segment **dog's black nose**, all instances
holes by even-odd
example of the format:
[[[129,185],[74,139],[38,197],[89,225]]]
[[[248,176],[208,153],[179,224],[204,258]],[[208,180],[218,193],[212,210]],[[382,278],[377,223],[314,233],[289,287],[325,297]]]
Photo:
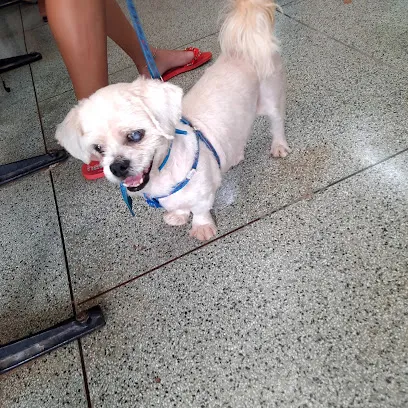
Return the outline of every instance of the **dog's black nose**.
[[[129,171],[130,161],[126,159],[119,159],[117,160],[116,160],[110,165],[110,169],[113,174],[117,177],[122,178],[127,176]]]

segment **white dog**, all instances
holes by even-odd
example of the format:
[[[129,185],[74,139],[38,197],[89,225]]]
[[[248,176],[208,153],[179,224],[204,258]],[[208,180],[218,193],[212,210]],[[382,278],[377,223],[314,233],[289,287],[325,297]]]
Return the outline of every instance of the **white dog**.
[[[208,240],[216,234],[216,227],[210,212],[213,206],[215,194],[221,183],[221,175],[244,158],[244,149],[251,132],[253,121],[257,115],[267,115],[271,120],[272,143],[271,154],[275,157],[285,157],[290,151],[284,135],[285,91],[285,75],[273,30],[276,5],[268,0],[232,0],[220,33],[221,55],[184,98],[180,87],[157,80],[140,78],[129,84],[115,84],[99,90],[89,98],[81,101],[71,111],[57,129],[56,138],[72,155],[86,163],[95,158],[101,161],[105,176],[114,183],[122,183],[130,193],[143,195],[148,202],[158,204],[165,209],[164,220],[171,225],[183,225],[189,220],[190,211],[193,215],[190,235],[201,240]],[[180,121],[183,115],[193,126]]]

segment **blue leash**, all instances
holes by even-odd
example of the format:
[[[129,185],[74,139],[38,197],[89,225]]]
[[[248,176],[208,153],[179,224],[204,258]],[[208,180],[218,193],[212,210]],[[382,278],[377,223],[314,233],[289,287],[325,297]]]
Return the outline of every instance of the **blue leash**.
[[[133,26],[136,32],[144,55],[150,75],[154,79],[162,79],[161,75],[159,71],[155,62],[154,57],[151,52],[145,35],[138,15],[132,0],[127,0],[127,5],[130,15]]]

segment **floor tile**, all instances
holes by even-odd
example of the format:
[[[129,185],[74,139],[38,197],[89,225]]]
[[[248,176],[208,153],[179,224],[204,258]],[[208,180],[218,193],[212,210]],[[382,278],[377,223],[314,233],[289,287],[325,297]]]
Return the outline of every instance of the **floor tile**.
[[[44,22],[40,14],[37,4],[21,4],[20,8],[24,30],[27,31],[48,24]]]
[[[367,407],[402,407],[408,404],[407,369],[408,342],[408,323],[406,318],[408,250],[408,153],[405,153],[287,208],[106,295],[97,300],[106,311],[107,327],[84,341],[84,353],[93,404],[98,407],[169,407],[178,406],[201,407]]]
[[[0,232],[0,261],[2,274],[0,274],[0,342],[3,344],[45,328],[69,317],[72,312],[69,290],[59,229],[49,174],[42,172],[1,187],[0,198],[1,213]]]
[[[37,107],[32,84],[30,86],[27,81],[20,83],[14,81],[21,77],[21,72],[16,72],[23,69],[28,76],[29,72],[27,67],[23,67],[18,70],[10,72],[8,76],[8,86],[12,87],[12,94],[7,103],[0,103],[0,164],[4,164],[42,154],[45,152],[44,144]]]
[[[177,48],[214,33],[218,31],[219,27],[218,18],[221,10],[225,3],[224,0],[201,0],[195,1],[181,0],[176,3],[170,0],[142,0],[135,3],[147,38],[150,44],[156,47],[171,48]],[[128,15],[126,4],[126,0],[119,0],[118,2],[126,14]]]
[[[24,37],[20,14],[18,6],[9,6],[1,10],[0,17],[0,58],[9,58],[26,53],[24,42]],[[0,82],[0,107],[9,106],[19,100],[25,98],[27,94],[33,95],[33,88],[31,76],[29,68],[25,66],[1,74],[1,78],[4,82],[6,86],[10,88],[10,92],[8,92]]]
[[[133,81],[138,77],[138,73],[137,69],[135,65],[131,65],[130,67],[124,69],[111,74],[109,77],[109,80],[110,84],[119,83],[123,82],[128,83]]]
[[[77,342],[56,351],[33,362],[12,371],[2,377],[0,384],[0,396],[2,407],[13,408],[55,408],[68,407],[83,408],[87,407]]]
[[[10,93],[6,91],[2,84],[0,84],[0,108],[2,109],[5,107],[10,106],[23,99],[32,99],[34,96],[34,91],[30,70],[28,66],[24,66],[17,69],[6,72],[1,74],[1,78],[4,82],[6,86],[10,89]],[[33,107],[36,105],[34,103]]]
[[[408,32],[407,27],[408,3],[403,0],[391,0],[387,1],[377,0],[364,0],[354,1],[345,5],[343,1],[329,2],[322,0],[316,1],[304,1],[288,4],[284,9],[284,13],[289,15],[339,40],[348,44],[377,59],[407,71],[408,67],[407,49],[408,43]]]
[[[4,8],[0,14],[0,58],[7,58],[26,53],[24,42],[23,31],[20,13],[18,6],[10,6],[5,8]]]
[[[1,78],[5,85],[10,88],[10,92],[6,91],[0,83],[0,165],[44,153],[44,146],[31,75],[29,67],[25,66],[2,74]],[[0,17],[0,58],[8,58],[26,53],[20,12],[18,6],[10,6],[1,10]]]
[[[1,215],[0,228],[0,262],[1,266],[0,285],[0,344],[4,344],[51,326],[69,317],[72,313],[69,290],[59,229],[49,174],[42,172],[1,187],[0,198]],[[34,408],[71,406],[69,407],[87,407],[77,343],[72,344],[2,376],[0,383],[0,405],[9,408],[25,407]]]
[[[38,99],[40,101],[62,93],[73,88],[67,71],[51,33],[48,24],[28,31],[25,34],[28,52],[40,52],[42,55],[42,60],[32,64],[32,69],[34,81]]]
[[[54,149],[60,147],[55,138],[55,133],[57,125],[62,122],[72,107],[76,105],[77,101],[73,90],[69,90],[46,100],[39,102],[39,109],[43,126],[44,136],[46,143],[47,149]]]
[[[270,140],[267,121],[259,118],[255,123],[253,136],[246,150],[246,160],[227,174],[217,197],[215,212],[220,234],[228,232],[239,226],[277,209],[297,199],[408,147],[407,108],[405,102],[408,86],[407,79],[400,73],[380,67],[367,58],[286,17],[279,16],[277,27],[288,69],[288,91],[287,138],[294,152],[285,160],[272,160],[268,155]],[[132,219],[121,199],[118,189],[105,181],[85,182],[80,173],[80,163],[72,161],[55,170],[56,189],[69,261],[72,266],[74,290],[78,300],[82,300],[165,262],[199,245],[187,236],[187,227],[171,228],[162,223],[162,211],[149,208],[140,200],[135,200],[136,217]],[[194,71],[173,80],[187,89],[199,73]],[[215,35],[202,40],[199,45],[218,54]]]

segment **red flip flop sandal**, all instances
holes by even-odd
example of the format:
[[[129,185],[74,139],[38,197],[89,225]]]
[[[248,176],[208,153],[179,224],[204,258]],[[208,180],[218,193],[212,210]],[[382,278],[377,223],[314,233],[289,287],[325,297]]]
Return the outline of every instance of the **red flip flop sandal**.
[[[92,180],[98,179],[104,177],[103,169],[98,161],[92,161],[88,164],[83,164],[82,167],[82,173],[85,179]]]
[[[163,81],[167,81],[172,78],[182,73],[190,71],[197,68],[201,66],[207,62],[212,58],[212,52],[202,52],[197,48],[190,47],[185,50],[194,52],[194,56],[190,63],[183,66],[171,69],[165,72],[162,76]]]

